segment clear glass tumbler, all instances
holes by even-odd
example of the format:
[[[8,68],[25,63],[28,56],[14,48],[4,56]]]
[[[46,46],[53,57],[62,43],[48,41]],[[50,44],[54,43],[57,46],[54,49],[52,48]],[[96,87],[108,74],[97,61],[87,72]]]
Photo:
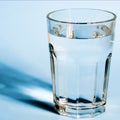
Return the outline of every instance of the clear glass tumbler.
[[[77,8],[75,9],[68,9],[53,11],[47,15],[48,31],[49,50],[50,54],[51,68],[53,87],[53,94],[54,98],[55,108],[57,112],[63,115],[74,117],[93,117],[105,111],[105,107],[107,95],[108,84],[109,78],[110,64],[112,53],[113,42],[114,36],[114,31],[116,16],[114,13],[108,11],[96,9],[81,9]]]

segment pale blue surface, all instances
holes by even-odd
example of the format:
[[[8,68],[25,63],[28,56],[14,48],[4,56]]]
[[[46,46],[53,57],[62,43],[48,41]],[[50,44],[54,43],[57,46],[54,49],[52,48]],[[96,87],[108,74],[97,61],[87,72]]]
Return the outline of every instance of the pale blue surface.
[[[113,51],[113,55],[111,69],[109,86],[108,97],[107,109],[105,113],[95,118],[90,120],[108,120],[119,119],[120,115],[120,97],[119,93],[120,89],[119,85],[120,83],[119,79],[120,79],[119,75],[120,67],[120,43],[119,39],[120,25],[120,1],[104,2],[88,2],[90,1],[82,2],[76,1],[58,2],[48,2],[46,1],[36,2],[30,1],[32,2],[0,2],[0,120],[48,120],[46,119],[53,120],[73,120],[70,118],[64,117],[59,115],[55,113],[53,109],[52,94],[52,88],[50,75],[49,58],[47,40],[47,31],[46,14],[51,11],[58,9],[65,8],[73,8],[77,7],[81,8],[96,8],[105,9],[113,12],[117,14],[117,20],[115,42]]]

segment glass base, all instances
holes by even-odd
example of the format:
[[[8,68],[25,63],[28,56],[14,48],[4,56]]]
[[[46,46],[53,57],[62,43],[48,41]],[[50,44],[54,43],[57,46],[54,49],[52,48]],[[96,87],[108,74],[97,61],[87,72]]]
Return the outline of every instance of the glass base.
[[[105,112],[105,105],[99,106],[92,108],[82,108],[78,106],[74,105],[76,106],[68,105],[70,106],[66,105],[60,105],[56,103],[58,102],[55,102],[55,108],[57,112],[61,115],[62,115],[75,118],[89,118],[94,117],[101,114],[101,113]]]

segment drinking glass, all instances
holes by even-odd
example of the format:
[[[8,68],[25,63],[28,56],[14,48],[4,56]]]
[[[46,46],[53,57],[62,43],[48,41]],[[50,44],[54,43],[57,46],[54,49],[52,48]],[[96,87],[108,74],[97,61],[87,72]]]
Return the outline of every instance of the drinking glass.
[[[51,68],[53,88],[53,97],[56,110],[59,114],[74,117],[93,117],[102,113],[105,111],[105,107],[107,96],[108,83],[109,79],[110,65],[111,60],[114,37],[114,31],[116,16],[114,13],[108,11],[96,9],[86,9],[75,8],[71,9],[67,9],[59,10],[51,12],[47,15],[48,31],[48,36],[49,48]]]

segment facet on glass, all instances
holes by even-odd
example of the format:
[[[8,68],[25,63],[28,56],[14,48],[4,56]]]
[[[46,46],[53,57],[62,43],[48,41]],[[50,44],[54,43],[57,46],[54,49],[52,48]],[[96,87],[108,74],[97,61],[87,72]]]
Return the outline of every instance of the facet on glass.
[[[110,65],[112,53],[113,44],[114,36],[114,31],[116,16],[114,13],[107,11],[95,9],[81,9],[70,9],[60,10],[52,12],[47,15],[48,27],[48,37],[50,57],[51,67],[51,71],[53,87],[53,95],[55,107],[56,111],[60,114],[63,115],[77,118],[82,117],[93,117],[102,113],[105,111],[106,100],[107,98],[107,93],[109,78]]]

